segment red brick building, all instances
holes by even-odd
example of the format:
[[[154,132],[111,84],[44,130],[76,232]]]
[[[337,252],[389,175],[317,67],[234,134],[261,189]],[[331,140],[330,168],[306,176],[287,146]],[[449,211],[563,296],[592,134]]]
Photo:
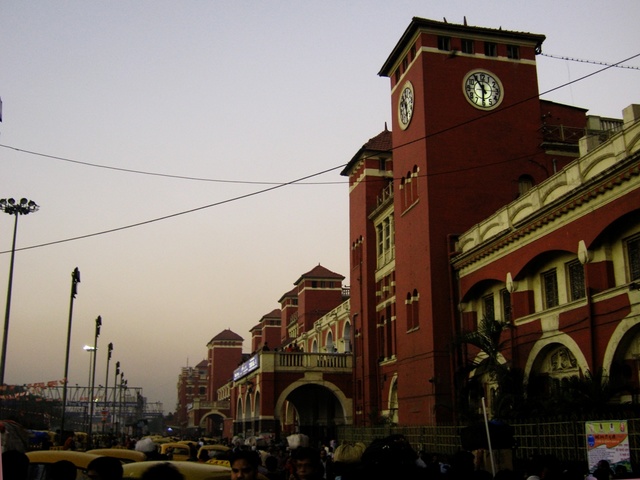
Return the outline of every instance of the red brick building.
[[[384,422],[405,425],[435,424],[459,419],[457,407],[466,380],[477,379],[489,404],[496,394],[495,380],[479,370],[460,377],[467,362],[484,358],[480,351],[454,344],[459,334],[478,330],[483,318],[511,325],[498,356],[500,364],[523,370],[526,380],[549,392],[565,379],[598,371],[630,381],[636,390],[614,401],[637,403],[640,333],[640,106],[628,107],[622,120],[587,116],[587,110],[539,99],[536,56],[541,51],[544,35],[459,25],[414,18],[378,73],[390,79],[393,124],[362,145],[341,173],[349,178],[350,288],[342,286],[343,276],[318,265],[298,279],[279,299],[279,307],[264,316],[251,330],[251,355],[241,356],[242,337],[226,329],[209,343],[208,417],[224,423],[224,436],[304,432],[318,438],[330,438],[338,425],[368,426]]]
[[[457,274],[449,260],[455,255],[458,236],[560,171],[579,156],[578,140],[587,130],[586,110],[540,100],[535,59],[546,37],[535,34],[467,26],[414,18],[378,73],[390,79],[394,134],[386,130],[366,143],[341,173],[350,178],[351,314],[355,330],[354,361],[355,398],[353,423],[366,426],[383,418],[399,424],[432,424],[455,419],[455,373],[458,368],[452,346],[459,329]]]
[[[178,401],[175,416],[175,426],[180,428],[181,431],[186,432],[190,426],[197,425],[201,418],[193,418],[195,411],[193,406],[201,401],[205,401],[207,397],[208,385],[208,362],[203,360],[194,367],[183,367],[179,376],[177,388],[178,394]]]

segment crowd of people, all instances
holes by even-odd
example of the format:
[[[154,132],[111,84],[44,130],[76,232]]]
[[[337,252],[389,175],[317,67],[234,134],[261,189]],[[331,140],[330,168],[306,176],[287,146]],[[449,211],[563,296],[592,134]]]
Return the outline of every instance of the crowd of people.
[[[635,477],[632,473],[619,466],[614,471],[606,460],[600,461],[595,471],[589,472],[586,462],[562,463],[551,456],[533,457],[523,468],[502,468],[494,475],[480,466],[473,452],[461,451],[449,457],[415,451],[403,435],[393,435],[368,444],[345,442],[339,445],[334,441],[316,448],[305,446],[290,449],[283,445],[274,445],[261,449],[241,444],[231,444],[226,458],[229,462],[231,480],[384,480],[399,478],[406,480],[610,480]],[[17,451],[7,451],[2,454],[3,480],[28,480],[29,459],[25,454]],[[108,457],[98,457],[88,465],[87,476],[93,480],[122,480],[123,469],[119,459]],[[169,461],[149,467],[142,476],[142,480],[185,480],[180,471]],[[75,480],[76,468],[72,463],[62,459],[49,468],[49,480]],[[207,463],[208,457],[197,458],[194,454],[192,462]]]

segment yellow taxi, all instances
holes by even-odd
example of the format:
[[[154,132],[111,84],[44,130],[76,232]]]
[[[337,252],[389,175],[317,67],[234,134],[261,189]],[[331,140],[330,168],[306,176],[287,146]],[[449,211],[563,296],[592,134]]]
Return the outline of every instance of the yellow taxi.
[[[204,445],[199,448],[197,458],[200,459],[202,452],[207,452],[208,459],[206,463],[215,465],[219,465],[223,466],[230,467],[230,464],[228,459],[231,449],[225,445],[217,444],[212,445]]]
[[[68,450],[42,450],[26,452],[30,462],[29,469],[29,480],[46,480],[50,479],[50,466],[55,463],[61,460],[65,460],[69,461],[75,465],[77,470],[76,478],[79,480],[89,480],[86,474],[88,464],[94,459],[100,457],[100,455]]]
[[[102,448],[89,450],[86,453],[105,456],[112,457],[119,459],[123,464],[128,463],[135,462],[139,462],[147,460],[147,456],[145,453],[138,451],[121,448]]]
[[[164,443],[159,446],[161,455],[166,455],[169,460],[180,461],[188,461],[191,457],[191,449],[189,445],[182,443],[173,442],[169,443]]]
[[[177,461],[147,461],[143,462],[130,463],[123,466],[123,479],[139,479],[146,470],[151,467],[160,464],[167,463],[173,466],[184,476],[185,480],[227,480],[231,478],[231,472],[230,468],[193,462]]]

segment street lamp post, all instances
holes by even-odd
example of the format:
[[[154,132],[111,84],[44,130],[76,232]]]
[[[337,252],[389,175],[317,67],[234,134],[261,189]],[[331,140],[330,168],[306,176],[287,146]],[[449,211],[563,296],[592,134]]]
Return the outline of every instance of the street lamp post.
[[[105,382],[104,399],[104,405],[102,415],[103,415],[102,419],[103,425],[103,434],[105,433],[106,423],[108,411],[108,387],[109,369],[109,365],[112,355],[113,347],[113,343],[108,343],[108,356],[107,361]]]
[[[98,316],[95,321],[95,328],[94,347],[96,351],[94,351],[93,360],[91,383],[90,394],[90,410],[89,417],[88,440],[88,445],[91,446],[92,444],[92,428],[93,424],[94,404],[94,396],[95,378],[97,351],[97,346],[98,338],[100,334],[100,328],[102,324],[101,316]]]
[[[91,377],[93,361],[94,356],[97,348],[93,346],[86,345],[82,348],[86,351],[90,353],[88,375],[88,380],[86,390],[86,397],[90,403],[90,399],[91,393],[90,394],[91,386]],[[85,427],[88,427],[89,421],[88,417],[88,413],[89,409],[87,404],[84,414],[84,421],[83,423]]]
[[[2,350],[0,358],[0,386],[5,384],[4,378],[5,376],[5,366],[7,350],[8,331],[9,327],[12,285],[16,244],[16,238],[19,215],[26,215],[37,211],[39,207],[34,201],[23,198],[17,203],[15,199],[11,198],[7,199],[0,199],[0,210],[10,215],[15,215],[15,219],[11,254],[6,306],[3,335]]]
[[[116,420],[116,411],[117,389],[118,383],[117,379],[120,374],[120,362],[117,360],[116,365],[114,384],[113,400],[112,413],[112,417],[113,421],[112,421],[116,436],[118,433],[118,424],[119,416]]]
[[[60,432],[60,443],[64,442],[64,434],[66,410],[67,394],[68,374],[70,351],[71,330],[72,324],[73,308],[74,300],[77,294],[77,284],[80,283],[80,273],[78,268],[76,267],[70,276],[72,276],[69,313],[68,327],[66,349],[63,383],[63,389],[62,408]]]

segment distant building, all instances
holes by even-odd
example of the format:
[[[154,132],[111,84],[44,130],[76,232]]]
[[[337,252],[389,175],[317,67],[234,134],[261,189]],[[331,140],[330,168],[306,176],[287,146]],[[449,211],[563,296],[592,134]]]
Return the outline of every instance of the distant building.
[[[174,426],[178,427],[185,433],[196,425],[199,419],[194,418],[194,405],[207,399],[208,376],[208,362],[204,359],[194,367],[183,367],[178,378],[177,390],[178,392],[178,401],[174,418]]]

